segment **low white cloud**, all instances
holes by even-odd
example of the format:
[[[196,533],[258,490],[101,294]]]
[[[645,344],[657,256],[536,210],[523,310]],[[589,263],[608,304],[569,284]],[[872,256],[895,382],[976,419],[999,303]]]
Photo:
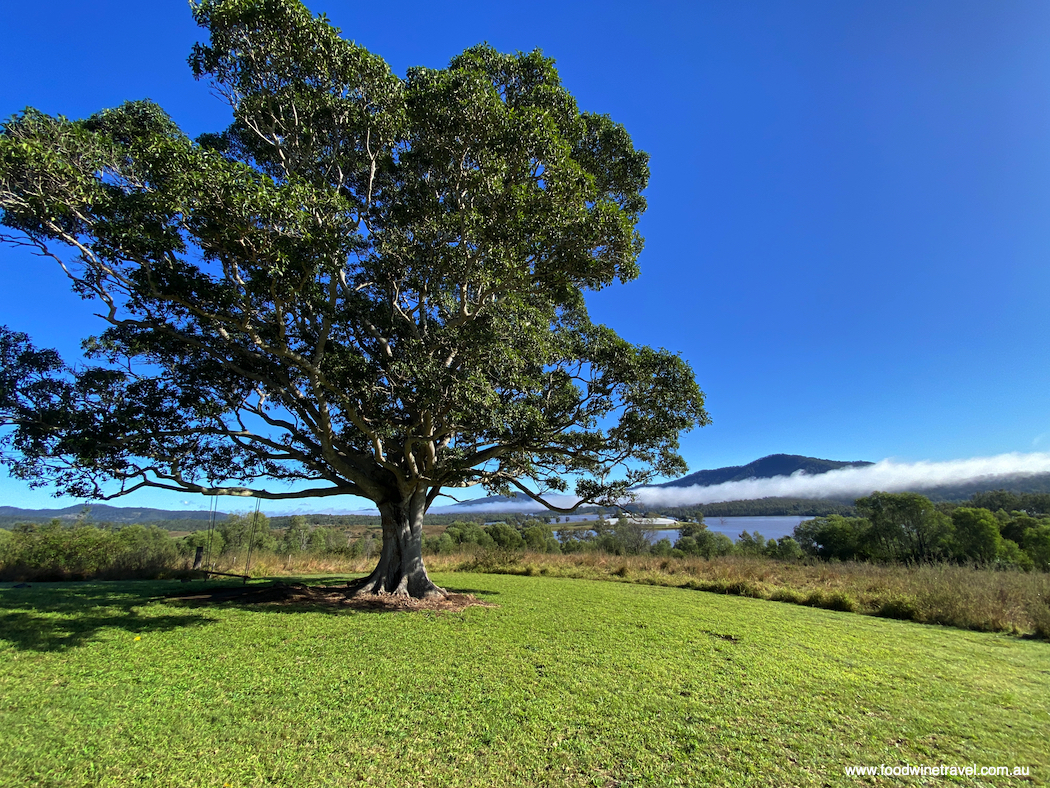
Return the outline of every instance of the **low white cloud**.
[[[548,512],[552,515],[558,515],[531,499],[522,496],[514,501],[495,501],[472,504],[468,502],[447,506],[436,506],[429,511],[434,514],[453,513],[476,513],[497,512],[501,513],[522,512],[536,512],[543,511]],[[559,507],[571,507],[578,499],[572,496],[560,495],[549,495],[545,498],[552,504]]]
[[[673,487],[650,487],[637,490],[636,503],[656,506],[674,506],[771,497],[832,498],[846,499],[866,495],[876,490],[892,492],[912,491],[984,481],[990,488],[1007,479],[1050,472],[1050,453],[1012,453],[995,456],[936,462],[928,461],[909,463],[886,459],[869,466],[844,468],[822,474],[808,475],[802,472],[765,479],[752,479],[709,486]],[[522,496],[515,502],[497,501],[436,506],[429,511],[433,514],[468,513],[551,512],[538,503]],[[280,514],[379,514],[375,509],[314,508],[307,505]],[[552,495],[547,498],[554,506],[571,507],[577,499],[568,495]]]
[[[736,500],[750,500],[769,497],[834,498],[860,497],[877,490],[890,492],[911,491],[976,482],[993,484],[997,480],[1050,472],[1050,453],[1012,454],[937,462],[928,461],[907,463],[886,459],[869,466],[844,468],[817,475],[808,475],[800,471],[788,476],[738,481],[709,486],[673,487],[649,487],[638,491],[637,498],[640,503],[668,506],[707,503]]]

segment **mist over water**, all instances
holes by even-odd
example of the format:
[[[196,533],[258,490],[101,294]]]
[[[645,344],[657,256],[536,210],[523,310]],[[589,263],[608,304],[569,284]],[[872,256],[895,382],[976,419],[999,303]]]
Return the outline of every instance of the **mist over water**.
[[[992,489],[1013,479],[1050,472],[1050,453],[1010,453],[994,456],[935,462],[927,461],[908,463],[886,458],[869,466],[850,467],[812,475],[800,471],[788,476],[743,480],[708,486],[672,487],[647,487],[636,490],[636,503],[654,506],[686,506],[706,503],[779,497],[851,499],[879,491],[894,492],[913,491],[980,482]],[[432,513],[481,512],[542,512],[547,510],[533,500],[511,502],[502,501],[434,507]],[[578,499],[567,495],[552,495],[547,498],[554,506],[571,507]]]
[[[1011,454],[938,462],[901,463],[888,458],[869,466],[844,468],[817,475],[808,475],[801,471],[788,476],[727,482],[719,485],[682,487],[647,487],[637,491],[637,499],[640,503],[663,506],[688,505],[737,500],[751,500],[770,497],[826,498],[847,498],[867,495],[876,490],[889,492],[912,491],[977,482],[995,483],[1021,477],[1050,472],[1050,453]]]
[[[760,534],[767,539],[776,539],[792,535],[796,526],[800,523],[814,518],[807,516],[736,516],[732,517],[704,517],[707,531],[723,534],[736,541],[741,533],[746,530],[752,534]],[[667,537],[673,544],[680,536],[679,529],[663,529],[653,531],[652,543]]]

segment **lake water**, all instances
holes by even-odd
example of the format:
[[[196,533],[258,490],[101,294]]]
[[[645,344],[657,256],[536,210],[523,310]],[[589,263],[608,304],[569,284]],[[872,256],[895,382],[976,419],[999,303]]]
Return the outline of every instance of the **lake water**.
[[[786,536],[791,536],[795,527],[801,522],[813,518],[809,516],[774,516],[770,517],[714,517],[704,518],[708,531],[722,533],[736,541],[741,532],[745,530],[752,534],[759,533],[767,539],[776,539]],[[667,537],[672,543],[680,536],[678,529],[656,530],[653,537],[653,543]]]

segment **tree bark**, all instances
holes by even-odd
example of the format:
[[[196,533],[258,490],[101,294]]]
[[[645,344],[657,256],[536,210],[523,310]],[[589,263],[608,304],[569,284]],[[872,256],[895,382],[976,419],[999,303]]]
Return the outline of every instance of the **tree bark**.
[[[434,584],[428,576],[422,560],[422,527],[426,504],[425,493],[416,493],[404,501],[378,503],[383,531],[383,540],[381,554],[377,567],[366,577],[352,583],[348,592],[354,594],[385,594],[418,598],[444,597],[447,592]]]

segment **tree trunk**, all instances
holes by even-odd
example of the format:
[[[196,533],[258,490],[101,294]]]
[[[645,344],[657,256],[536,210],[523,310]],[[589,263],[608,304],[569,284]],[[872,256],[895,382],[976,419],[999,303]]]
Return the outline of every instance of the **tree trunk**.
[[[377,568],[366,577],[351,584],[351,594],[386,594],[419,598],[445,596],[446,592],[434,584],[428,577],[422,558],[422,527],[426,496],[422,493],[417,493],[407,500],[394,503],[388,502],[379,504],[383,534],[382,550]]]

